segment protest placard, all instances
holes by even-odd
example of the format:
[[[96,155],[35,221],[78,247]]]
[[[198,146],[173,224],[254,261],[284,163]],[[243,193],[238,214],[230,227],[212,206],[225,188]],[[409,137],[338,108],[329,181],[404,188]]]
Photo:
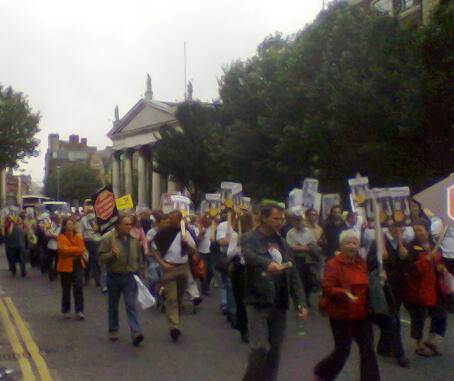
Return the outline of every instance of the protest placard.
[[[322,195],[322,220],[325,221],[329,214],[332,207],[338,205],[340,205],[341,199],[340,194],[336,193],[334,194],[326,194]]]
[[[119,220],[118,211],[116,207],[115,198],[112,190],[112,186],[108,184],[96,192],[92,197],[94,210],[99,228],[100,233],[104,234],[110,230],[115,224]]]
[[[303,180],[302,193],[302,206],[304,211],[313,208],[316,204],[316,200],[318,189],[319,182],[317,179],[307,178]]]

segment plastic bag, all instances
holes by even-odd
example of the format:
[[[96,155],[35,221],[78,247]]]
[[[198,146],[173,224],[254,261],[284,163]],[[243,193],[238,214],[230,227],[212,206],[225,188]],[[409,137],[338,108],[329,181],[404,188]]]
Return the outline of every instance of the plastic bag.
[[[155,299],[148,289],[137,275],[134,275],[134,278],[137,284],[138,291],[137,296],[137,300],[139,303],[143,311],[144,310],[154,306],[156,301]]]

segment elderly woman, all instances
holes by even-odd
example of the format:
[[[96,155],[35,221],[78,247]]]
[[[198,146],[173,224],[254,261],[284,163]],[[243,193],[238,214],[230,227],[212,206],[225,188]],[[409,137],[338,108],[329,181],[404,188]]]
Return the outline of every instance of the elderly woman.
[[[436,336],[444,336],[447,328],[447,317],[445,309],[443,308],[441,291],[439,285],[439,277],[442,272],[447,271],[445,266],[442,263],[442,256],[440,250],[435,249],[435,244],[430,234],[430,226],[425,219],[422,219],[413,221],[413,227],[415,234],[415,239],[409,244],[408,253],[406,257],[407,267],[405,274],[404,293],[404,302],[407,309],[409,310],[411,319],[411,337],[416,340],[416,354],[426,357],[437,355],[441,355],[440,350],[436,344]],[[429,337],[425,341],[423,338],[423,331],[426,317],[430,317],[431,321]]]
[[[57,271],[60,275],[62,290],[62,313],[65,318],[70,318],[71,300],[71,289],[73,289],[76,317],[79,321],[85,319],[84,310],[83,283],[85,263],[83,259],[83,254],[85,250],[85,246],[81,235],[77,233],[75,222],[70,218],[63,220],[62,227],[62,233],[58,234],[57,241],[58,258],[57,267]]]
[[[326,263],[323,285],[323,296],[320,307],[330,317],[330,324],[335,344],[335,348],[329,355],[316,365],[314,372],[316,381],[334,381],[342,369],[350,353],[352,341],[355,340],[359,347],[360,359],[361,381],[376,381],[380,379],[376,356],[374,350],[372,325],[368,317],[368,277],[366,263],[359,255],[360,237],[358,233],[352,230],[345,230],[339,236],[340,252]]]

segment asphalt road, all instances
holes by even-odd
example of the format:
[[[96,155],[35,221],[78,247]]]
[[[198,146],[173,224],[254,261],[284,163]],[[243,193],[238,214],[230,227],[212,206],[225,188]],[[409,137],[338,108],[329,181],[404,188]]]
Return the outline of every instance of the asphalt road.
[[[240,342],[238,332],[232,330],[218,310],[217,301],[217,289],[213,290],[211,296],[205,299],[197,313],[184,313],[181,340],[176,344],[171,343],[167,333],[165,316],[154,308],[140,313],[145,340],[141,348],[131,346],[123,305],[120,309],[120,342],[112,343],[107,340],[107,297],[92,285],[84,288],[87,321],[63,320],[60,315],[60,303],[61,289],[58,281],[50,282],[35,270],[30,270],[26,278],[14,278],[7,272],[4,254],[0,252],[0,298],[4,299],[10,297],[27,326],[50,372],[51,379],[55,381],[141,380],[224,381],[240,380],[246,365],[248,347]],[[314,308],[306,325],[306,336],[298,338],[294,325],[293,315],[289,313],[286,339],[283,353],[279,380],[285,381],[310,380],[314,364],[332,349],[332,341],[327,319],[320,316]],[[414,355],[414,347],[409,337],[409,324],[403,324],[403,335],[408,356],[412,360],[410,369],[399,368],[391,359],[379,358],[382,381],[450,381],[454,380],[454,319],[450,315],[448,335],[442,345],[443,357],[425,359]],[[0,367],[16,368],[16,377],[10,380],[20,380],[18,362],[6,356],[13,350],[4,328],[0,324]],[[359,379],[359,366],[357,349],[354,345],[352,354],[338,381],[350,381]],[[42,379],[35,368],[36,380]],[[404,312],[403,319],[409,319]]]

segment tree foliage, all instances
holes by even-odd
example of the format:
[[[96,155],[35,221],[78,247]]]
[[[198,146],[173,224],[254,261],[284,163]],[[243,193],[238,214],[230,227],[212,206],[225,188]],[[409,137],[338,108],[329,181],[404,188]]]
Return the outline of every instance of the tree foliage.
[[[167,129],[160,144],[158,158],[160,171],[175,174],[180,181],[198,192],[211,190],[222,180],[242,181],[246,193],[257,198],[267,197],[282,198],[305,177],[318,177],[323,192],[342,192],[346,186],[346,179],[360,173],[369,177],[375,186],[410,185],[415,192],[436,179],[449,174],[454,166],[454,76],[454,2],[442,2],[429,24],[419,28],[399,22],[398,18],[378,13],[365,7],[352,7],[343,2],[337,2],[321,13],[313,23],[297,33],[285,38],[280,34],[270,35],[259,45],[256,55],[244,61],[237,61],[226,67],[219,83],[221,103],[215,110],[195,104],[181,106],[179,118],[183,130]]]
[[[102,185],[102,181],[100,180],[97,172],[87,165],[83,164],[76,164],[71,166],[56,169],[46,178],[44,190],[45,194],[53,199],[60,201],[65,201],[71,203],[77,200],[81,204],[84,199],[91,197]]]
[[[40,142],[34,137],[39,131],[38,125],[40,120],[40,113],[33,113],[28,103],[26,98],[22,93],[13,91],[12,87],[4,88],[0,87],[0,168],[12,167],[16,167],[18,162],[30,156],[38,156],[37,146]]]
[[[215,189],[224,172],[222,162],[217,162],[216,149],[220,146],[219,127],[217,121],[216,110],[213,106],[191,101],[180,104],[175,114],[180,127],[176,128],[166,125],[159,129],[159,139],[153,149],[156,171],[162,174],[170,174],[181,184],[188,189],[194,202],[199,202],[202,193]]]

